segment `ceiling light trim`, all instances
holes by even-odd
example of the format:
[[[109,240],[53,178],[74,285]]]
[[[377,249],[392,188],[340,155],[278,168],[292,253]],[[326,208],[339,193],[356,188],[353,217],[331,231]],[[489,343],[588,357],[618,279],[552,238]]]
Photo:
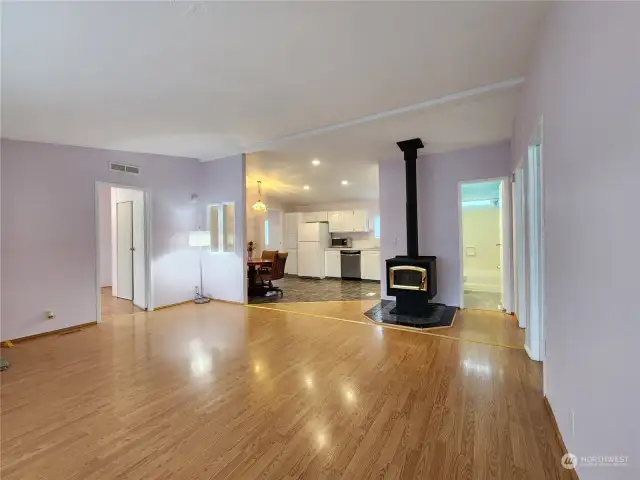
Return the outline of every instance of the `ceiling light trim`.
[[[308,137],[366,123],[428,108],[475,97],[481,95],[509,89],[524,83],[525,77],[516,77],[507,80],[455,93],[394,109],[384,111],[354,119],[292,134],[256,143],[240,151],[226,153],[203,161],[210,161],[229,157],[235,155],[252,153],[275,147],[281,143]]]

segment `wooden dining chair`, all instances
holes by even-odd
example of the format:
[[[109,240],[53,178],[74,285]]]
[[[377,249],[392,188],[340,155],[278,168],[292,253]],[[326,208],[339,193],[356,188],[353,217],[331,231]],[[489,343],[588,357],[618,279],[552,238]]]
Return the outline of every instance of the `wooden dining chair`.
[[[259,275],[264,287],[268,291],[274,291],[279,292],[281,297],[283,297],[283,290],[272,283],[274,280],[278,280],[284,277],[286,261],[288,257],[288,252],[280,253],[278,252],[275,257],[270,270],[267,274],[259,271]]]

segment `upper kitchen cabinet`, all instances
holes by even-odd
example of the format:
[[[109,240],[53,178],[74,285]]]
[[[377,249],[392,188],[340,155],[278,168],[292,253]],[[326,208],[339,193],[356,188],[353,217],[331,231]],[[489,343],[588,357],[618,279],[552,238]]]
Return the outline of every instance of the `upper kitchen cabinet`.
[[[349,230],[345,230],[344,219],[344,212],[340,211],[335,211],[333,212],[328,212],[329,231],[332,233],[337,232],[344,232]]]
[[[325,212],[305,212],[301,214],[301,223],[316,222],[328,222],[328,214],[325,210]]]
[[[357,210],[355,211],[336,211],[328,213],[329,228],[330,232],[334,233],[353,232],[369,232],[369,227],[368,214],[366,210]]]
[[[368,212],[365,210],[353,210],[352,222],[353,230],[351,231],[358,232],[366,232],[370,231],[369,225],[369,221]]]

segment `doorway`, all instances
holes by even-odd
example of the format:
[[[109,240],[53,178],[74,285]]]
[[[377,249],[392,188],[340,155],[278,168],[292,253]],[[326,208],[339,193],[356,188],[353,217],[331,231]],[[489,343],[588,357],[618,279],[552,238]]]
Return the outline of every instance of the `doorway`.
[[[505,188],[505,179],[493,179],[479,181],[461,182],[459,188],[459,212],[461,259],[461,306],[465,308],[499,311],[505,311],[505,297],[508,287],[508,270],[509,266],[505,260],[505,246],[509,246],[507,235],[511,233],[506,220],[507,192]]]
[[[98,257],[97,267],[98,287],[98,319],[141,312],[149,308],[148,276],[148,234],[146,212],[146,195],[144,191],[135,188],[97,183],[97,217],[98,243],[97,247]]]
[[[519,325],[525,329],[525,349],[532,360],[544,361],[545,351],[544,330],[544,242],[543,189],[542,162],[542,125],[541,122],[531,141],[521,167],[516,170],[514,177],[515,199],[514,217],[516,255],[515,260],[516,294],[517,302],[515,311],[518,317]]]

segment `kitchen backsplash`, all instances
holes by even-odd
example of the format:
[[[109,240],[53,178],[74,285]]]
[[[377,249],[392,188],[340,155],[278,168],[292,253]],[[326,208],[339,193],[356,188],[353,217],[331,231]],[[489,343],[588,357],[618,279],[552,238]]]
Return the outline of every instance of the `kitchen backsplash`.
[[[352,248],[357,249],[374,248],[378,248],[380,245],[379,239],[375,238],[374,232],[351,232],[349,233],[335,233],[331,234],[333,238],[343,238],[348,237],[352,238]]]

